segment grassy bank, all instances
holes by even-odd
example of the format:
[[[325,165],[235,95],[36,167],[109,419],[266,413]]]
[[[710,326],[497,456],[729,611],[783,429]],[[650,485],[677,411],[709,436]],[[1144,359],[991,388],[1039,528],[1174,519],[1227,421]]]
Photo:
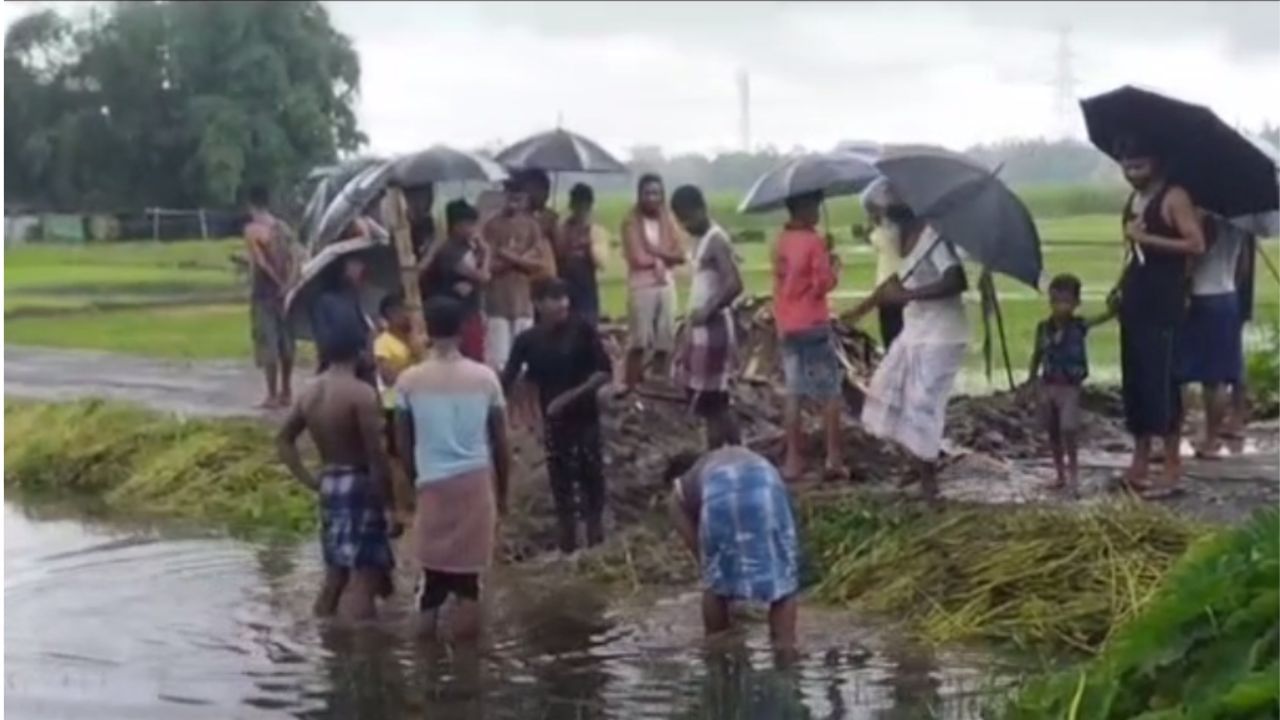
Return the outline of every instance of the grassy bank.
[[[1248,525],[1220,532],[1195,544],[1171,570],[1145,609],[1118,629],[1097,657],[1081,666],[1031,682],[1004,710],[1008,720],[1052,720],[1082,718],[1101,720],[1177,720],[1187,718],[1275,718],[1280,697],[1280,518],[1274,509],[1261,511]]]
[[[6,401],[4,431],[4,479],[7,492],[29,499],[87,500],[111,512],[129,516],[187,519],[227,526],[237,533],[302,532],[315,526],[314,497],[290,477],[276,458],[269,429],[254,421],[188,420],[114,403],[90,401],[59,405]]]

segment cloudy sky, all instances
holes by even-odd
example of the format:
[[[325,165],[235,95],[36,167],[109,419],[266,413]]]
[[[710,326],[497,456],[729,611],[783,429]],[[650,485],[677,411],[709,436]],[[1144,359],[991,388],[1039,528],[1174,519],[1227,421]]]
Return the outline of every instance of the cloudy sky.
[[[659,144],[669,153],[735,148],[739,146],[738,70],[750,73],[751,144],[825,148],[842,139],[873,139],[888,142],[933,142],[956,147],[1011,136],[1083,135],[1077,112],[1057,113],[1053,80],[1059,71],[1059,28],[1069,26],[1075,95],[1085,96],[1126,83],[1140,84],[1211,106],[1227,121],[1251,127],[1280,122],[1280,2],[830,3],[761,2],[371,3],[329,2],[334,24],[352,37],[362,59],[363,89],[359,114],[375,152],[396,152],[439,141],[470,147],[491,145],[563,123],[621,153],[638,144]]]

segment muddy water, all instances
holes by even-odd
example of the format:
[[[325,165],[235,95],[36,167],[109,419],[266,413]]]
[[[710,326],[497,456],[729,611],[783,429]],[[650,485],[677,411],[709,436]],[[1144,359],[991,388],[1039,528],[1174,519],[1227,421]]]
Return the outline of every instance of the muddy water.
[[[607,603],[586,585],[548,581],[544,571],[500,572],[492,579],[492,638],[478,651],[451,651],[414,642],[407,634],[406,583],[377,628],[356,632],[331,629],[309,618],[308,607],[320,573],[314,544],[268,545],[147,528],[88,524],[78,519],[38,517],[11,505],[5,505],[5,714],[12,718],[388,718],[873,718],[974,717],[992,689],[993,659],[982,655],[938,655],[915,650],[841,616],[806,608],[801,619],[803,656],[791,665],[775,662],[759,622],[748,619],[743,635],[708,644],[699,635],[696,595],[685,593]]]

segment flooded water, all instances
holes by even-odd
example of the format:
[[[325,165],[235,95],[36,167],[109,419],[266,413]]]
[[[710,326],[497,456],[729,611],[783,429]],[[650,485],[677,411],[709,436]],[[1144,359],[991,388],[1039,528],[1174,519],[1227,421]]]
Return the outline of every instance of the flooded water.
[[[990,656],[920,652],[854,623],[849,616],[805,608],[801,615],[802,657],[786,666],[775,661],[760,621],[747,621],[742,635],[708,644],[701,637],[696,593],[607,603],[584,584],[550,583],[535,572],[500,571],[491,583],[491,637],[480,650],[456,650],[420,644],[408,634],[407,580],[376,629],[340,632],[309,617],[309,606],[321,573],[314,543],[267,545],[146,528],[91,524],[78,519],[37,517],[23,508],[5,505],[5,714],[12,718],[130,718],[483,718],[975,718],[993,687],[994,662]]]

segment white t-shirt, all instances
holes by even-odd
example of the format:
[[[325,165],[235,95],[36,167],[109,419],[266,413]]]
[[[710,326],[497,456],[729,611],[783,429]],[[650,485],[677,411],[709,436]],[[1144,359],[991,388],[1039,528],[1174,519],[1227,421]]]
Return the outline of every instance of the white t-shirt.
[[[896,342],[905,339],[909,342],[924,344],[945,344],[968,343],[969,329],[962,294],[947,298],[911,301],[903,310],[903,331]],[[954,249],[946,242],[938,242],[938,234],[930,227],[926,227],[921,233],[911,253],[902,261],[899,277],[907,276],[902,285],[909,291],[938,282],[949,268],[960,265],[960,261]]]
[[[1214,219],[1215,238],[1204,253],[1196,260],[1192,274],[1192,294],[1199,296],[1235,293],[1236,289],[1236,273],[1238,258],[1244,239],[1244,232],[1227,222]]]

